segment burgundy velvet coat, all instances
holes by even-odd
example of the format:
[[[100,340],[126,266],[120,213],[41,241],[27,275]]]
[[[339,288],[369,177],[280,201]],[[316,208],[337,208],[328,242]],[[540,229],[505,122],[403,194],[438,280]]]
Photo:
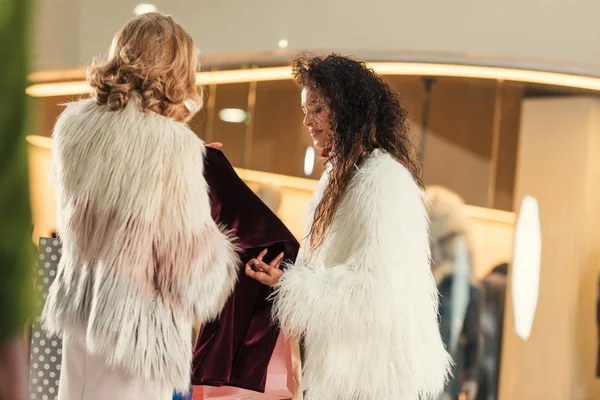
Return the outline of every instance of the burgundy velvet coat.
[[[219,318],[215,321],[204,326],[201,331],[195,348],[192,373],[192,381],[193,385],[223,386],[232,386],[264,393],[268,365],[279,334],[279,327],[274,324],[271,317],[272,301],[268,299],[272,289],[246,276],[244,270],[246,262],[255,257],[264,249],[268,247],[267,262],[280,253],[285,252],[285,260],[295,261],[299,248],[299,244],[292,234],[279,219],[251,190],[238,176],[222,152],[208,147],[206,158],[205,177],[210,189],[210,196],[213,220],[231,230],[238,239],[237,245],[242,250],[238,282]]]

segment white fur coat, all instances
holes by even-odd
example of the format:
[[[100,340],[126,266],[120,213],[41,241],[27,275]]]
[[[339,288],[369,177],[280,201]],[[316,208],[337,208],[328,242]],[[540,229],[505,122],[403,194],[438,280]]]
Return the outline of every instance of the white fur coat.
[[[305,339],[306,353],[303,382],[309,400],[404,400],[433,399],[442,391],[452,363],[441,340],[437,316],[438,293],[431,273],[427,215],[425,195],[402,165],[381,151],[375,151],[356,171],[321,246],[308,258],[306,247],[295,264],[286,271],[277,287],[275,312],[288,334]],[[307,222],[312,222],[314,212],[328,181],[327,171],[322,177],[308,211]]]
[[[58,232],[63,242],[62,257],[56,279],[51,287],[43,315],[47,331],[81,341],[89,353],[103,355],[110,363],[154,383],[185,391],[189,389],[192,352],[192,323],[196,320],[203,322],[217,317],[234,287],[238,264],[236,250],[229,238],[211,219],[207,184],[203,176],[205,146],[186,125],[151,112],[143,113],[135,100],[123,110],[114,112],[89,100],[69,104],[56,123],[53,145],[54,176],[58,199]]]

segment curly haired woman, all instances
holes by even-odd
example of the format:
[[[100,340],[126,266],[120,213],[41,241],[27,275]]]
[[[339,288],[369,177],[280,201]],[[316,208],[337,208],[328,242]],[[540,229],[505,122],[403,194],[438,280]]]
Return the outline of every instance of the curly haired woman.
[[[413,400],[434,398],[443,390],[451,362],[440,337],[437,312],[438,294],[431,272],[426,201],[415,149],[409,138],[405,111],[388,85],[362,62],[336,55],[326,57],[300,58],[293,63],[294,74],[302,89],[302,107],[305,125],[326,161],[326,170],[318,185],[308,211],[307,239],[302,254],[285,272],[258,259],[251,260],[245,268],[248,275],[276,289],[274,310],[288,335],[304,339],[306,350],[303,384],[309,400]]]
[[[140,16],[125,25],[114,38],[107,61],[88,69],[88,81],[92,89],[92,98],[69,104],[57,122],[54,131],[53,165],[59,205],[58,232],[63,243],[61,261],[44,310],[44,324],[49,333],[63,335],[63,355],[58,400],[171,399],[173,390],[188,391],[190,379],[192,323],[217,317],[231,292],[237,278],[237,255],[229,237],[212,221],[206,182],[203,176],[205,146],[186,125],[200,105],[195,80],[197,60],[192,38],[168,16],[152,13]]]

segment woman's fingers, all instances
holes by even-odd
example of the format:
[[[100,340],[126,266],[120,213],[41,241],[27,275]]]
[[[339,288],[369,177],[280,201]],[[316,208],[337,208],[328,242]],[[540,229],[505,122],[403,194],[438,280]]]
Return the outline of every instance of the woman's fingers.
[[[272,268],[271,266],[255,258],[252,259],[246,263],[245,267],[246,275],[253,277],[259,272],[268,273]]]
[[[284,253],[281,253],[274,259],[268,264],[263,263],[262,261],[259,267],[260,271],[263,272],[269,276],[272,277],[276,276],[279,272],[280,270],[280,266],[284,256]]]
[[[282,252],[269,263],[269,266],[272,268],[279,268],[279,266],[284,257],[284,253]]]
[[[270,265],[263,262],[260,262],[260,263],[257,267],[260,272],[265,272],[268,276],[273,267]]]
[[[246,275],[264,284],[270,285],[273,277],[279,273],[281,263],[284,256],[283,252],[272,260],[268,264],[262,261],[268,250],[265,249],[255,258],[248,261],[245,266],[245,271]]]
[[[266,254],[267,254],[268,250],[269,249],[265,249],[259,253],[259,254],[256,259],[260,262],[262,262],[263,259]]]
[[[245,272],[247,276],[254,278],[256,274],[256,272],[253,268],[253,263],[254,259],[248,262],[245,267]]]
[[[246,275],[251,278],[263,284],[268,286],[272,286],[276,284],[281,278],[284,272],[279,268],[283,255],[280,254],[276,259],[277,260],[274,266],[265,263],[256,259],[252,259],[246,264],[245,271]]]
[[[268,285],[270,284],[270,278],[268,274],[264,272],[260,271],[256,271],[247,265],[245,271],[247,276],[258,281],[259,282],[263,284]]]
[[[269,285],[270,280],[270,276],[263,272],[257,272],[255,278],[258,281],[263,284],[268,285]]]

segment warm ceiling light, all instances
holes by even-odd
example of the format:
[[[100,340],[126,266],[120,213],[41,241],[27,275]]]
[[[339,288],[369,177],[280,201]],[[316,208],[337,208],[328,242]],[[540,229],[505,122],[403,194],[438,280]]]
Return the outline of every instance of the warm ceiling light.
[[[313,146],[308,146],[305,153],[304,164],[304,173],[306,176],[310,176],[313,174],[315,162],[315,150]]]
[[[290,67],[269,67],[265,68],[213,71],[201,72],[197,74],[197,82],[199,85],[220,84],[232,83],[249,82],[253,81],[257,82],[262,81],[285,80],[292,78],[291,70]]]
[[[511,281],[515,327],[515,331],[522,340],[528,340],[532,329],[538,300],[542,249],[542,242],[538,200],[531,196],[525,196],[522,201],[515,231],[512,270],[512,283]]]
[[[245,110],[234,108],[226,108],[220,110],[218,114],[220,119],[225,122],[234,123],[244,123],[247,119],[247,113]]]
[[[134,9],[134,13],[139,16],[140,15],[157,11],[157,7],[152,4],[142,3],[137,5]]]
[[[368,65],[381,75],[392,76],[396,75],[415,76],[434,76],[468,78],[498,80],[520,82],[589,90],[600,91],[600,77],[530,70],[495,67],[448,64],[398,62],[373,62]],[[197,73],[197,84],[202,85],[287,80],[292,78],[290,67],[275,67],[201,72]],[[84,94],[89,92],[89,88],[85,82],[81,81],[74,82],[46,83],[34,84],[27,89],[27,93],[34,97],[47,97],[51,96]]]
[[[85,68],[71,68],[73,69],[51,70],[45,70],[41,71],[33,72],[28,75],[28,80],[34,83],[56,81],[69,81],[80,80],[85,79],[86,73]]]
[[[279,40],[278,44],[279,48],[284,49],[288,47],[289,43],[287,39],[283,38]]]
[[[32,85],[25,90],[27,94],[33,97],[45,97],[62,96],[86,94],[90,92],[90,88],[86,81],[74,81],[70,82],[42,83]]]
[[[600,78],[589,76],[531,70],[497,67],[445,64],[423,63],[389,62],[377,62],[370,64],[376,72],[382,75],[414,75],[437,76],[469,78],[499,80],[541,84],[592,90],[600,91]]]

